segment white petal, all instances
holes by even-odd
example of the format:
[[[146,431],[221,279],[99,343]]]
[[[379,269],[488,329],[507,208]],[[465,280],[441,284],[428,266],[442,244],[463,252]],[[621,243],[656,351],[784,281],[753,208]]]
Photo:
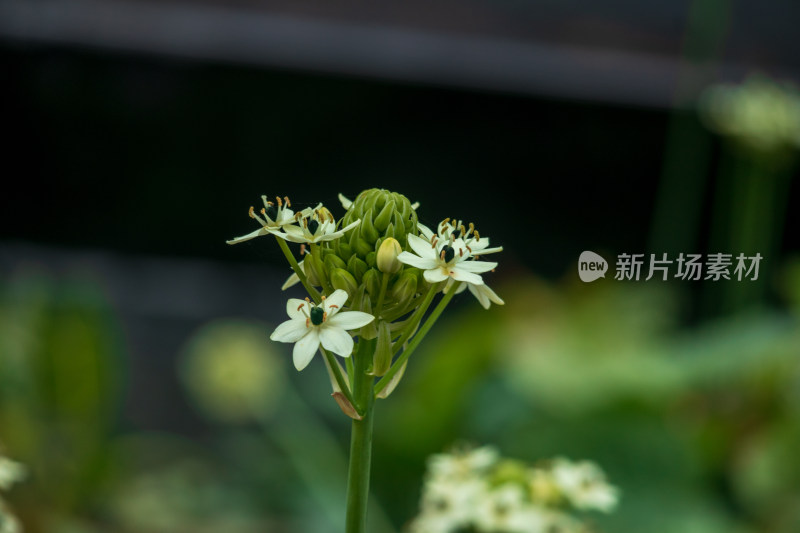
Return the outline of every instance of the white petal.
[[[345,330],[335,326],[328,322],[320,328],[320,340],[323,347],[341,356],[346,357],[350,356],[353,349],[354,343],[352,338]]]
[[[263,227],[253,232],[243,236],[237,237],[232,239],[225,242],[230,245],[239,243],[261,236],[266,235],[270,232],[265,228]]]
[[[325,299],[325,311],[327,311],[329,318],[332,318],[346,303],[348,296],[347,292],[341,289],[337,289],[329,296]]]
[[[480,288],[481,292],[487,296],[492,302],[498,305],[504,305],[504,302],[492,289],[485,285],[481,285]]]
[[[313,358],[319,346],[320,342],[319,333],[317,328],[310,328],[305,336],[295,344],[293,351],[293,362],[297,370],[303,370]]]
[[[420,223],[418,223],[418,229],[425,239],[429,242],[430,242],[434,234],[432,230],[431,230],[426,226]]]
[[[466,261],[462,261],[456,264],[455,268],[457,268],[463,271],[477,273],[482,273],[487,272],[495,268],[498,263],[494,262],[477,261],[473,260]]]
[[[451,277],[456,280],[478,285],[482,285],[484,283],[481,277],[477,274],[465,271],[458,268],[461,265],[458,265],[452,269],[451,268],[450,275]]]
[[[489,248],[477,250],[473,248],[471,256],[472,255],[474,256],[479,255],[483,255],[500,252],[504,250],[502,246],[501,247]]]
[[[294,225],[290,225],[283,228],[286,233],[283,237],[287,240],[293,242],[304,243],[309,241],[304,232],[303,229],[298,226]]]
[[[350,208],[353,202],[349,199],[344,196],[343,194],[339,193],[338,198],[340,201],[344,209],[347,210]]]
[[[291,320],[284,322],[278,326],[270,336],[271,340],[279,342],[296,342],[305,336],[309,331],[305,323],[305,319],[301,320]]]
[[[436,259],[438,256],[436,249],[432,247],[431,242],[414,235],[408,235],[408,243],[417,255],[423,258],[429,258]]]
[[[435,283],[443,281],[449,277],[442,269],[437,267],[437,268],[426,270],[423,275],[426,280],[430,283]]]
[[[397,257],[400,262],[418,268],[425,270],[434,268],[439,264],[435,258],[422,258],[407,251],[403,251]]]
[[[362,327],[368,324],[374,320],[374,316],[365,312],[357,311],[346,311],[337,314],[326,321],[333,326],[341,328],[346,330],[350,330]]]
[[[466,284],[469,288],[470,292],[474,295],[479,302],[485,309],[489,309],[490,303],[488,297],[480,290],[486,285],[480,285]]]
[[[296,273],[293,273],[284,283],[281,288],[281,290],[285,290],[295,285],[300,282],[300,278],[298,277]]]
[[[309,309],[305,309],[305,314],[302,308],[306,307],[307,303],[303,300],[294,298],[288,300],[286,308],[287,313],[290,318],[294,320],[300,320],[304,322],[308,315]]]

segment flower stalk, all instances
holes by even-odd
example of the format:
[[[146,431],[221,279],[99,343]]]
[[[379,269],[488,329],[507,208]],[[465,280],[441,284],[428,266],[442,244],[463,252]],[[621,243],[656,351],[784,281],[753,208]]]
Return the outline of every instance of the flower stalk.
[[[401,381],[410,358],[456,294],[468,289],[485,308],[504,303],[483,281],[482,275],[495,268],[498,263],[479,260],[481,256],[501,251],[501,247],[489,248],[489,239],[481,236],[471,223],[466,226],[456,219],[445,219],[432,231],[417,221],[417,206],[401,194],[371,188],[352,201],[340,196],[346,214],[339,221],[323,204],[295,212],[288,197],[276,198],[275,203],[262,196],[264,207],[257,213],[250,207],[249,216],[260,224],[261,228],[227,242],[236,244],[267,235],[274,236],[294,273],[283,285],[284,290],[301,283],[309,297],[289,299],[285,307],[289,319],[278,326],[270,336],[272,340],[293,344],[293,362],[297,370],[303,370],[320,351],[329,375],[333,398],[352,422],[346,505],[345,533],[366,533],[375,400],[388,397]],[[299,243],[308,252],[299,263],[289,247],[289,243]],[[429,309],[439,292],[443,296],[425,320]],[[344,369],[336,358],[336,354],[344,359]]]
[[[354,390],[356,402],[356,407],[362,415],[362,420],[352,420],[350,455],[350,460],[348,472],[345,533],[366,533],[367,508],[371,467],[374,397],[372,389],[373,380],[369,372],[376,340],[361,340],[359,344],[354,363],[355,370],[354,381]]]

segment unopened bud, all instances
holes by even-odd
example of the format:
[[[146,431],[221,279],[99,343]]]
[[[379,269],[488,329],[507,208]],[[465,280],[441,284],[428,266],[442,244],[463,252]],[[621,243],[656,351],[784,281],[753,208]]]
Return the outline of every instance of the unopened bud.
[[[412,299],[418,291],[419,270],[410,268],[405,270],[404,270],[392,287],[391,292],[393,299],[404,305],[411,301]]]
[[[340,289],[347,292],[349,296],[354,295],[358,289],[358,284],[354,276],[344,269],[340,268],[334,268],[331,272],[330,277],[331,283],[335,289]]]
[[[395,238],[389,237],[382,242],[377,253],[376,263],[378,268],[381,272],[393,274],[398,272],[402,268],[403,264],[398,260],[398,256],[402,251],[400,244]]]
[[[362,281],[366,288],[367,293],[374,299],[377,299],[380,291],[381,281],[381,275],[378,271],[374,269],[369,269],[364,275]]]
[[[378,331],[376,346],[373,358],[373,367],[372,374],[378,376],[383,376],[390,369],[392,358],[392,346],[391,339],[390,324],[384,321],[380,321],[377,327]]]

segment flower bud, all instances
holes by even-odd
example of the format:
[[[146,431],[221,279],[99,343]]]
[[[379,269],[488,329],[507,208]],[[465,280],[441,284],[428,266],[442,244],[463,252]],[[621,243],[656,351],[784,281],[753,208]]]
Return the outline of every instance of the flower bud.
[[[350,258],[347,264],[347,269],[355,278],[358,283],[361,283],[363,276],[369,268],[366,262],[354,255],[350,257]]]
[[[313,263],[311,259],[311,254],[307,254],[303,262],[303,269],[308,280],[310,284],[317,287],[321,286],[319,279],[316,274]]]
[[[408,303],[415,295],[418,291],[419,270],[414,268],[407,268],[402,273],[393,286],[391,292],[392,298],[400,303]]]
[[[336,268],[344,269],[348,268],[344,260],[334,254],[330,253],[324,256],[324,264],[328,272],[332,272]]]
[[[377,327],[377,341],[373,359],[373,367],[372,374],[376,376],[383,376],[390,369],[392,358],[392,346],[391,339],[390,324],[381,320]]]
[[[346,291],[351,298],[354,295],[358,289],[358,283],[351,273],[342,268],[334,268],[331,272],[330,277],[331,283],[335,289],[340,289]]]
[[[381,281],[382,276],[378,271],[374,269],[369,269],[363,277],[362,282],[365,285],[367,293],[369,294],[372,299],[377,299],[380,291]]]
[[[398,241],[394,237],[389,237],[382,242],[377,253],[376,263],[378,268],[381,272],[393,274],[396,273],[402,269],[403,265],[397,258],[402,251],[402,249]]]
[[[388,397],[395,389],[404,375],[408,361],[406,360],[397,372],[381,391],[377,395],[378,398],[384,399]]]

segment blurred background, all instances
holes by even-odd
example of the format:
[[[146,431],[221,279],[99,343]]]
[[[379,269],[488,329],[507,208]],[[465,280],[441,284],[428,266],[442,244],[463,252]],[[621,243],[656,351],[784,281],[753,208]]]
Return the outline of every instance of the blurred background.
[[[290,345],[271,343],[267,336],[285,317],[282,285],[290,271],[274,241],[260,238],[231,248],[224,241],[256,229],[246,210],[264,195],[288,195],[298,208],[321,202],[342,216],[336,196],[382,186],[420,202],[419,220],[432,226],[446,216],[469,220],[504,249],[497,272],[486,279],[507,304],[485,312],[468,292],[458,297],[414,359],[396,393],[377,405],[371,531],[397,533],[416,514],[426,457],[459,442],[496,445],[504,455],[534,461],[559,455],[597,461],[623,495],[617,512],[590,518],[602,532],[800,532],[800,224],[797,156],[800,144],[800,46],[795,35],[800,9],[796,2],[528,1],[355,2],[220,0],[0,0],[0,63],[3,67],[3,193],[0,197],[0,438],[3,454],[27,465],[28,475],[5,496],[28,533],[125,533],[338,531],[342,522],[349,423],[329,396],[328,378],[318,360],[300,375],[290,366]],[[613,265],[617,254],[761,253],[758,281],[618,280],[578,281],[577,258],[584,249],[599,252]]]

